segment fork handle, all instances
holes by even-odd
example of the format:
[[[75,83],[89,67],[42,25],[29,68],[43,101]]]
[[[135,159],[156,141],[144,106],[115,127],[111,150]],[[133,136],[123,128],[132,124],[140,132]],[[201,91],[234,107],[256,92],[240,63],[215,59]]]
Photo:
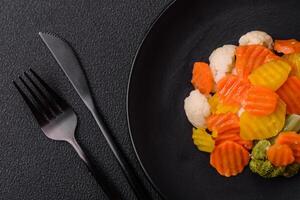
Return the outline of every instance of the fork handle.
[[[67,141],[67,142],[71,144],[79,156],[84,162],[91,173],[95,178],[98,184],[100,185],[104,192],[110,200],[121,200],[121,198],[118,192],[115,190],[107,183],[106,178],[105,176],[98,171],[97,171],[95,167],[90,160],[76,140],[77,139],[73,138]]]

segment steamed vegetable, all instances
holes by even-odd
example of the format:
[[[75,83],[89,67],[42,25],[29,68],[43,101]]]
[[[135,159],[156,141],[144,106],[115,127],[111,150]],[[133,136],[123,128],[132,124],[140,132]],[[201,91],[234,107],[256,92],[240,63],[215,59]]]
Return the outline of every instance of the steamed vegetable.
[[[232,131],[233,132],[228,131],[230,132],[226,132],[219,134],[218,133],[216,137],[215,135],[215,145],[218,145],[226,141],[231,141],[235,142],[240,145],[244,147],[244,148],[248,150],[252,149],[253,145],[253,142],[250,140],[245,140],[241,138],[238,132]]]
[[[232,45],[225,45],[223,46],[218,48],[213,51],[209,57],[210,65],[213,75],[215,82],[217,82],[224,77],[227,73],[231,72],[232,68],[234,67],[235,61],[235,54],[236,46]]]
[[[245,46],[239,46],[236,51],[236,67],[237,73],[240,78],[247,79],[247,78],[252,71],[258,68],[265,63],[275,59],[278,59],[279,57],[275,55],[275,54],[265,47],[260,45],[249,45]]]
[[[257,31],[251,31],[240,37],[242,38],[239,39],[239,43],[241,46],[246,45],[262,45],[270,49],[273,47],[273,40],[271,36],[265,32],[255,30]]]
[[[228,113],[224,114],[215,114],[208,117],[206,121],[208,129],[211,131],[216,131],[218,135],[222,133],[230,131],[230,132],[234,132],[239,133],[239,120],[238,116],[232,113]]]
[[[268,115],[274,112],[276,108],[277,104],[278,96],[276,93],[269,89],[264,87],[258,86],[252,86],[248,91],[244,101],[243,102],[243,108],[250,114],[259,116]]]
[[[184,107],[187,118],[194,127],[192,137],[194,143],[199,150],[210,154],[210,163],[220,175],[228,177],[237,175],[249,164],[250,170],[265,178],[271,178],[280,176],[289,177],[294,176],[300,169],[300,132],[300,107],[300,42],[296,40],[276,40],[274,49],[272,37],[263,31],[251,31],[242,36],[239,41],[239,46],[225,45],[214,50],[209,57],[209,63],[203,62],[194,62],[191,82],[195,88],[184,101]],[[275,53],[274,50],[284,54]]]
[[[195,88],[199,90],[202,94],[208,95],[212,90],[213,86],[213,78],[211,70],[208,64],[203,62],[196,62],[195,64],[194,62],[193,75],[192,79],[191,81]]]
[[[211,109],[211,113],[214,114],[222,114],[230,112],[233,113],[237,113],[239,111],[240,107],[235,105],[228,105],[220,102],[219,98],[217,94],[215,94],[207,100],[210,105]]]
[[[214,95],[208,98],[208,102],[210,106],[211,113],[214,114],[216,113],[218,105],[220,102],[219,103],[219,98],[217,94],[214,94]]]
[[[205,129],[201,128],[197,129],[194,128],[192,138],[194,143],[200,151],[208,152],[212,152],[214,148],[215,144],[215,141],[213,140],[211,135],[207,133]]]
[[[300,79],[295,76],[292,76],[287,79],[287,80],[277,91],[278,94],[281,99],[286,103],[287,107],[287,112],[290,114],[300,114]]]
[[[263,65],[252,72],[248,77],[251,83],[256,86],[263,86],[271,89],[275,91],[286,81],[291,70],[291,66],[287,63],[281,60],[274,60]]]
[[[300,52],[300,42],[295,39],[290,39],[286,40],[275,40],[275,43],[274,48],[277,52],[287,54],[296,53]]]
[[[217,83],[217,93],[221,103],[234,106],[239,106],[246,95],[249,88],[250,88],[250,84],[245,80],[239,79],[237,76],[233,75],[227,75]]]
[[[251,160],[249,164],[250,170],[255,173],[256,173],[265,178],[270,178],[277,177],[283,175],[284,171],[285,171],[285,167],[277,167],[273,165],[272,164],[268,159],[267,161],[267,150],[271,145],[271,143],[267,140],[260,140],[253,148],[251,155]]]
[[[184,103],[184,109],[187,117],[190,122],[193,126],[198,128],[205,127],[205,118],[209,116],[210,114],[210,106],[208,103],[206,96],[205,96],[198,91],[200,90],[193,90],[188,97],[185,98]]]
[[[255,173],[256,173],[262,177],[267,178],[272,178],[284,175],[285,167],[275,167],[270,161],[266,160],[256,160],[252,159],[249,164],[250,170]]]
[[[288,165],[285,169],[285,170],[283,174],[283,176],[287,177],[291,177],[295,175],[299,172],[300,166],[300,164],[296,163],[292,163],[294,164]]]
[[[240,121],[240,133],[242,138],[247,140],[251,140],[264,139],[276,136],[282,129],[285,123],[286,107],[285,103],[281,100],[279,99],[276,109],[272,114],[264,116],[257,116],[253,115],[246,111],[241,114]]]
[[[295,132],[282,132],[282,134],[281,132],[277,138],[276,137],[275,144],[285,144],[289,146],[292,149],[294,157],[295,157],[295,162],[300,163],[300,135]]]
[[[251,153],[251,157],[252,159],[265,160],[267,158],[266,155],[266,151],[271,145],[271,143],[267,140],[260,140],[253,148]]]
[[[279,167],[284,166],[286,166],[293,163],[295,160],[292,149],[287,145],[285,144],[273,144],[267,151],[267,157],[270,162],[275,166]]]
[[[210,160],[210,164],[222,175],[227,177],[232,176],[234,176],[242,172],[244,168],[248,163],[250,158],[248,151],[246,150],[240,145],[234,142],[230,141],[226,141],[215,147],[214,151],[211,153]]]
[[[292,68],[290,75],[294,76],[298,76],[296,77],[300,78],[300,53],[295,53],[291,54],[285,55],[282,57],[286,62],[288,62]]]
[[[299,132],[300,130],[300,115],[294,114],[290,115],[286,118],[285,128],[284,126],[284,131],[292,131]]]

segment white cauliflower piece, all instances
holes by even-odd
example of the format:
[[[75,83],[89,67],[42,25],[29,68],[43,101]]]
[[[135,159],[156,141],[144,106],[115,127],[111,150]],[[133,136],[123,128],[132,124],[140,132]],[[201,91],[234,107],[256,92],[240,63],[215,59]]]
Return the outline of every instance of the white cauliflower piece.
[[[194,127],[198,128],[205,127],[205,118],[209,116],[210,114],[210,106],[207,99],[205,95],[201,94],[199,90],[194,90],[192,91],[191,91],[189,96],[185,98],[184,103],[184,109],[187,117],[190,122]]]
[[[234,45],[225,45],[222,47],[220,47],[214,50],[211,54],[209,58],[210,66],[216,83],[226,75],[226,73],[230,72],[232,69],[234,65],[235,61],[235,56],[236,46]]]
[[[261,31],[251,31],[243,35],[239,40],[239,45],[252,45],[256,44],[265,46],[270,49],[272,49],[273,45],[273,41],[272,37],[265,32]]]

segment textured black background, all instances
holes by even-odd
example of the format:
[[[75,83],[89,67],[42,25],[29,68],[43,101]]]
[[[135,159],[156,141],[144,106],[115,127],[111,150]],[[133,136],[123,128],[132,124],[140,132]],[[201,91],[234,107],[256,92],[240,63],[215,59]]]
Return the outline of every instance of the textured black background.
[[[70,146],[66,143],[51,141],[45,137],[33,119],[29,111],[11,83],[12,79],[17,79],[18,75],[30,67],[34,69],[73,106],[79,117],[79,122],[76,134],[80,144],[86,149],[99,169],[103,170],[125,199],[131,200],[135,198],[94,121],[68,81],[38,36],[38,31],[47,31],[56,33],[69,41],[76,50],[84,67],[97,103],[110,130],[145,182],[145,178],[135,158],[131,144],[126,121],[126,92],[129,73],[134,56],[141,41],[151,23],[171,0],[101,0],[97,1],[75,0],[25,0],[0,0],[0,7],[0,169],[0,199],[14,200],[19,199],[73,199],[105,199],[103,193],[84,165]],[[158,198],[147,183],[144,183],[156,199]]]

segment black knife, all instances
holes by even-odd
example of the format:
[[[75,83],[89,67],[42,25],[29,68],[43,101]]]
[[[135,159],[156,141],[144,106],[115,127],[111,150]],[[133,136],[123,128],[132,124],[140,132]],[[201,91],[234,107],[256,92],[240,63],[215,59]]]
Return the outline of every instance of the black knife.
[[[39,32],[40,36],[54,57],[57,62],[64,72],[70,81],[80,97],[89,110],[93,116],[99,127],[109,146],[122,169],[122,170],[138,199],[143,200],[148,200],[152,199],[140,180],[137,176],[132,167],[131,167],[110,133],[103,122],[97,110],[89,88],[87,80],[80,64],[74,52],[67,42],[50,33],[45,33]]]

